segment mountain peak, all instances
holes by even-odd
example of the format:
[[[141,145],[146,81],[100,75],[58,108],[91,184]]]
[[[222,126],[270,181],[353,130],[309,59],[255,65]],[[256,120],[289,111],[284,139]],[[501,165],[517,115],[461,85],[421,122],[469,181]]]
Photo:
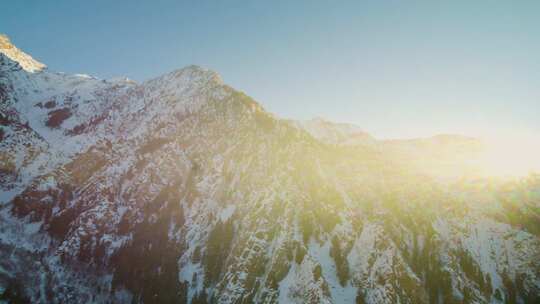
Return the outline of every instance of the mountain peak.
[[[11,42],[8,36],[4,34],[0,34],[0,53],[4,55],[10,59],[16,62],[25,70],[32,73],[41,71],[47,66],[37,61],[30,56],[19,49]]]
[[[224,82],[223,81],[220,75],[216,72],[212,70],[196,65],[189,65],[187,66],[182,68],[174,71],[171,73],[180,76],[186,76],[199,78],[203,78],[205,79],[214,81],[222,84]]]
[[[152,85],[162,87],[170,87],[175,90],[185,85],[194,86],[203,86],[208,84],[219,85],[223,85],[223,81],[220,75],[216,72],[212,70],[195,65],[190,65],[183,68],[177,69],[171,72],[149,80],[145,83]]]

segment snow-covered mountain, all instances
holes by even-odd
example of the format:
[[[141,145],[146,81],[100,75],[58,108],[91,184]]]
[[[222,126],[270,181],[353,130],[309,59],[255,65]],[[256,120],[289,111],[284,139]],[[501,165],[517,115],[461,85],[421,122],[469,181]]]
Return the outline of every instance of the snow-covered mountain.
[[[453,136],[403,141],[378,141],[356,127],[319,120],[300,122],[278,119],[245,94],[225,85],[217,73],[193,65],[139,84],[127,79],[102,80],[83,75],[69,75],[53,72],[12,45],[7,37],[1,36],[0,49],[0,301],[47,303],[533,303],[540,301],[540,176],[512,181],[455,178],[472,170],[463,160],[478,149],[477,140]]]

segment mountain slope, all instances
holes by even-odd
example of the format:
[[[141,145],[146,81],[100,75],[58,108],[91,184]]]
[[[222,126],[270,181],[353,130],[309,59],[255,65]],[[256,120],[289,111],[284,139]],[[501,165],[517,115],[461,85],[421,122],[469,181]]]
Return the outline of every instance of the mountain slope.
[[[28,56],[6,56],[2,50],[0,65],[0,83],[2,102],[2,187],[0,217],[0,300],[23,298],[38,302],[235,303],[478,303],[535,302],[540,294],[540,241],[539,236],[540,178],[536,175],[520,181],[464,180],[440,181],[438,170],[425,170],[422,161],[409,165],[416,153],[405,153],[402,144],[378,143],[366,134],[370,144],[338,144],[294,122],[282,120],[270,114],[248,96],[225,85],[217,74],[194,65],[139,84],[128,81],[104,81],[89,77],[59,74],[43,69],[26,69],[18,59]],[[433,149],[414,143],[414,150],[428,155]],[[454,162],[452,152],[441,161]],[[326,135],[332,133],[332,126],[325,124]],[[346,139],[347,132],[340,132],[340,141]],[[456,172],[466,172],[467,168],[457,167]],[[441,147],[436,141],[425,145]]]

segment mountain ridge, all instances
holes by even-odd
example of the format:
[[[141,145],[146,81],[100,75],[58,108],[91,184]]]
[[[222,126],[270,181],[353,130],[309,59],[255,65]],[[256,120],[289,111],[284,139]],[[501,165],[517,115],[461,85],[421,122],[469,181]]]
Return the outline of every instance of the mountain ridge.
[[[1,54],[20,64],[21,67],[29,72],[38,72],[46,69],[46,65],[45,65],[34,59],[29,55],[20,50],[12,43],[7,35],[0,33],[0,54]]]
[[[448,146],[445,154],[434,153],[422,145],[403,146],[341,144],[315,136],[296,123],[276,118],[250,97],[224,84],[215,72],[189,66],[138,84],[56,74],[47,70],[36,73],[0,69],[0,86],[3,98],[0,149],[1,204],[0,209],[0,300],[14,301],[20,297],[32,302],[207,303],[474,303],[534,302],[538,299],[540,284],[538,209],[540,202],[540,178],[534,176],[515,182],[503,183],[484,179],[439,181],[449,163],[459,174],[468,171]]]

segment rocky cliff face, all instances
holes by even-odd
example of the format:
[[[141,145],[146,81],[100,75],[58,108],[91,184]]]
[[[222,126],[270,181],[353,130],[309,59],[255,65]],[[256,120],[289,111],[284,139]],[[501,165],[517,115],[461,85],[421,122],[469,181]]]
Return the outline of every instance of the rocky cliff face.
[[[266,112],[256,101],[224,84],[217,74],[194,65],[139,84],[126,80],[101,80],[82,75],[68,75],[51,72],[2,38],[0,45],[0,301],[26,301],[47,303],[114,302],[157,303],[532,303],[540,299],[540,176],[514,181],[448,179],[446,168],[452,164],[452,176],[469,170],[456,155],[475,150],[477,142],[451,137],[401,142],[380,142],[351,126],[324,122],[299,123],[280,119]]]

